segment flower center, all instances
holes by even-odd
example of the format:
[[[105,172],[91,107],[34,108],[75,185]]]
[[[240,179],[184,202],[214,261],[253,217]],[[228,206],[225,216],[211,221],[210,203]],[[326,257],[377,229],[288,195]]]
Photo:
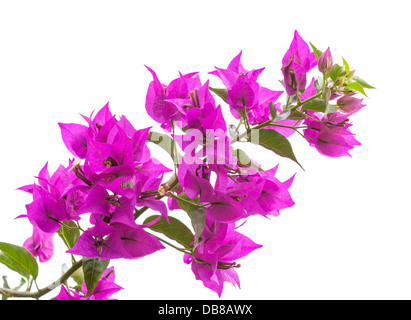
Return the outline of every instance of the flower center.
[[[107,167],[108,168],[115,166],[118,166],[118,164],[110,155],[109,157],[103,160],[103,165]]]

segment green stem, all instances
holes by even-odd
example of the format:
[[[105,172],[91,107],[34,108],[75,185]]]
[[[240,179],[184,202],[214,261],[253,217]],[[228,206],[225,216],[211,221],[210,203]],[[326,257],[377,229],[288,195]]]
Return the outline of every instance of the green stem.
[[[302,105],[299,95],[299,91],[297,89],[296,96],[297,104],[298,104]]]
[[[287,96],[287,100],[286,105],[284,109],[285,110],[287,110],[290,102],[291,98],[290,96]]]
[[[312,120],[322,123],[322,121],[314,118],[308,115],[303,112],[302,112],[299,110],[295,110],[295,112],[297,112]]]
[[[161,238],[150,233],[146,231],[146,233],[155,237],[160,241],[166,244],[179,251],[184,253],[191,254],[191,252],[187,251],[189,249],[186,249],[180,248]]]
[[[174,171],[175,175],[177,175],[178,161],[176,146],[175,141],[176,140],[172,139],[171,144],[171,149],[172,147],[171,153],[172,151],[172,157],[174,160]],[[172,126],[172,131],[174,137],[175,134],[175,130],[174,121],[172,120],[171,122]]]
[[[238,126],[237,126],[235,131],[237,132],[239,129],[242,123],[242,118],[241,118],[239,123]]]
[[[327,74],[323,73],[323,83],[322,90],[323,92],[326,86],[326,81],[327,83],[326,79],[327,81],[326,76],[326,75]]]
[[[62,222],[60,222],[61,225],[70,230],[81,230],[83,232],[85,231],[80,227],[78,223],[77,222],[77,227],[73,227],[69,226]]]
[[[301,102],[301,101],[294,106],[289,110],[293,111],[297,111],[303,114],[308,117],[309,117],[309,116],[302,112],[298,110],[297,109],[302,106],[302,105],[315,99],[322,96],[322,89],[320,92],[313,96]],[[252,128],[253,130],[262,128],[267,126],[272,125],[272,119],[269,120],[264,122]],[[235,143],[235,142],[240,140],[246,136],[249,132],[245,132],[239,135],[238,135],[231,140],[231,144]],[[318,121],[320,120],[318,120],[310,117],[312,119]]]
[[[48,286],[35,292],[22,292],[11,289],[4,288],[0,288],[0,291],[4,294],[9,297],[14,297],[29,298],[38,299],[44,295],[50,292],[68,280],[71,275],[82,266],[82,260],[81,260],[72,265],[72,266],[63,276]]]
[[[170,194],[170,196],[168,197],[170,197],[179,201],[180,201],[184,202],[193,206],[200,207],[205,207],[205,205],[204,204],[200,204],[192,202],[183,198],[182,198],[175,194]]]
[[[246,107],[244,105],[244,108],[242,118],[244,119],[244,123],[246,127],[246,129],[249,133],[251,130],[250,125],[247,113]]]
[[[297,109],[304,104],[313,100],[317,98],[321,97],[322,93],[322,89],[320,92],[313,96],[301,102],[301,101],[296,105],[290,109],[292,110],[290,111],[293,111]]]

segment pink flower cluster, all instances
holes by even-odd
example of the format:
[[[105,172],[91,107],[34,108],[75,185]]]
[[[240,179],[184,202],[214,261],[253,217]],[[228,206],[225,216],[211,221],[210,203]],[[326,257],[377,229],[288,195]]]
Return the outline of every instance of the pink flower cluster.
[[[151,128],[136,129],[125,116],[118,117],[112,114],[107,104],[94,115],[84,116],[85,124],[59,123],[63,142],[75,158],[70,160],[67,166],[60,166],[51,176],[46,164],[37,177],[37,182],[20,188],[32,195],[32,202],[26,206],[28,220],[33,226],[33,234],[23,245],[42,262],[48,261],[53,253],[53,235],[68,223],[87,219],[91,226],[82,232],[75,244],[67,249],[67,253],[84,257],[95,257],[101,260],[114,259],[137,259],[163,249],[162,239],[148,232],[158,224],[165,221],[171,225],[169,213],[175,210],[184,210],[190,215],[194,231],[191,241],[179,250],[184,252],[184,262],[190,265],[195,277],[221,297],[225,281],[240,286],[237,261],[261,246],[237,231],[242,221],[254,215],[277,216],[281,210],[295,205],[289,192],[294,176],[284,182],[275,177],[278,165],[265,171],[251,160],[247,163],[242,162],[233,144],[242,138],[248,139],[251,130],[263,129],[275,132],[275,139],[285,139],[296,131],[322,154],[331,157],[349,155],[348,151],[359,144],[350,130],[349,117],[364,106],[350,87],[352,72],[343,68],[335,68],[329,48],[324,53],[312,51],[296,31],[292,42],[282,61],[283,82],[288,102],[284,105],[276,101],[284,92],[269,89],[260,85],[257,79],[265,68],[246,70],[241,63],[241,52],[231,61],[226,69],[217,68],[209,74],[219,77],[225,89],[209,88],[209,81],[202,83],[197,73],[181,74],[167,85],[163,84],[153,70],[147,67],[153,78],[148,87],[145,108],[150,117],[162,127],[165,133],[160,134],[174,160],[174,168],[168,168],[151,155],[150,148],[155,146]],[[232,115],[241,121],[234,131],[227,123],[221,106],[216,104],[215,91],[226,102]],[[83,299],[86,293],[63,288],[57,299]],[[110,292],[118,290],[111,273],[104,276],[100,286],[109,288]],[[137,219],[149,208],[159,214],[150,222],[137,223]],[[321,83],[313,78],[307,87],[307,74],[317,66],[323,75]],[[287,152],[265,142],[263,146],[281,155]],[[238,131],[243,125],[246,131],[242,136]],[[175,234],[171,239],[184,244]],[[95,293],[94,298],[106,298]]]

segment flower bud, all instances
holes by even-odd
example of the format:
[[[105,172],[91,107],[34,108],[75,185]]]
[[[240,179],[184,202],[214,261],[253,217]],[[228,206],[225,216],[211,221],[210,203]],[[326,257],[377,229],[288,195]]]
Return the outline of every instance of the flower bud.
[[[363,99],[360,99],[353,97],[353,94],[349,94],[342,97],[337,100],[337,103],[340,110],[344,113],[350,113],[350,114],[354,113],[358,111],[363,107],[366,105],[362,104]]]
[[[164,196],[166,194],[166,190],[165,190],[164,186],[160,185],[160,187],[158,189],[158,193],[160,196]]]
[[[346,77],[338,77],[335,82],[335,85],[339,87],[343,86],[346,79]]]
[[[353,70],[350,70],[347,76],[348,79],[352,78],[355,72],[355,69],[351,69]]]
[[[289,63],[289,64],[283,67],[282,70],[284,78],[284,85],[286,89],[287,93],[287,95],[291,96],[295,95],[297,88],[298,83],[297,82],[295,70],[293,69],[293,65],[291,59]]]
[[[333,66],[333,59],[330,50],[329,46],[326,51],[319,57],[318,62],[318,68],[320,72],[325,73],[329,73],[331,70]]]

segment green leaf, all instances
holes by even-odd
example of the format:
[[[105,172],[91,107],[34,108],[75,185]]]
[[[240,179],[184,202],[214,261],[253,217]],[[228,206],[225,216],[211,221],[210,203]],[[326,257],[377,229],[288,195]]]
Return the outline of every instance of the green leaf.
[[[360,84],[356,82],[350,82],[352,83],[347,83],[346,86],[359,92],[363,94],[368,97],[365,92],[364,89],[361,84]]]
[[[309,42],[311,47],[312,47],[314,53],[317,59],[318,60],[320,56],[321,56],[323,52],[319,50],[310,42]]]
[[[329,75],[333,82],[335,82],[340,75],[341,77],[341,72],[345,72],[344,71],[343,67],[335,63],[331,70],[329,74]]]
[[[323,77],[319,77],[315,80],[314,85],[314,86],[317,91],[318,92],[322,90],[324,81]]]
[[[174,146],[175,146],[177,142],[169,136],[167,135],[155,132],[150,132],[147,138],[147,140],[156,144],[162,148],[170,155],[174,162],[175,163],[180,163],[181,157],[181,155],[177,152],[174,153]]]
[[[191,220],[192,225],[194,230],[194,236],[195,242],[193,250],[195,250],[197,246],[201,240],[201,235],[203,232],[205,226],[206,220],[206,209],[202,207],[193,211],[187,212]]]
[[[84,280],[84,273],[82,267],[78,269],[71,275],[71,277],[77,284],[77,285],[81,286],[83,284]]]
[[[309,101],[308,102],[303,104],[301,108],[303,110],[310,110],[318,112],[324,112],[326,108],[327,104],[326,103],[323,99],[317,98],[316,99]]]
[[[99,258],[93,258],[83,257],[82,264],[84,279],[86,284],[87,290],[87,296],[90,296],[93,292],[100,278],[104,272],[107,268],[111,260],[99,260]]]
[[[181,209],[187,212],[193,211],[199,208],[199,197],[198,197],[195,199],[190,199],[186,193],[181,193],[183,194],[179,194],[178,197],[184,200],[177,200],[178,203]],[[194,204],[187,203],[190,202]],[[186,202],[187,200],[189,202]],[[184,201],[185,199],[186,201]]]
[[[7,282],[7,276],[2,276],[3,280],[3,288],[6,289],[10,289],[10,287],[8,283]],[[4,294],[1,295],[1,300],[7,300],[9,296],[8,296]]]
[[[27,278],[31,277],[30,276],[30,275],[25,269],[21,270],[18,266],[15,266],[15,265],[12,259],[11,259],[6,255],[0,252],[0,263],[4,264],[6,266],[10,269],[19,273],[23,276]]]
[[[328,104],[326,109],[325,112],[326,114],[338,111],[338,107],[336,106],[334,106],[330,104]]]
[[[7,289],[11,289],[10,288],[7,281],[7,276],[2,276],[3,280],[3,288]],[[3,294],[0,296],[2,296],[2,300],[7,300],[8,298],[8,296]]]
[[[169,216],[169,223],[162,217],[158,222],[148,228],[152,230],[163,234],[169,238],[174,240],[188,249],[192,248],[191,244],[194,240],[194,236],[191,230],[183,223],[179,220],[173,217]],[[160,216],[155,214],[155,216],[151,216],[146,219],[143,224],[146,224],[154,220]]]
[[[304,170],[300,163],[297,160],[295,156],[291,145],[288,139],[275,130],[267,129],[260,129],[256,130],[252,130],[250,140],[250,142],[255,144],[260,145],[267,149],[272,151],[278,155],[282,157],[289,158],[295,162]]]
[[[0,242],[0,251],[3,251],[0,254],[0,262],[4,264],[12,270],[17,272],[29,280],[30,274],[35,280],[38,275],[38,265],[36,260],[32,254],[26,249],[22,247],[11,244]]]
[[[273,102],[271,101],[270,100],[269,107],[269,108],[272,119],[275,119],[277,115],[277,109],[275,107]]]
[[[362,87],[370,89],[374,89],[376,88],[370,85],[363,79],[358,76],[353,76],[351,79],[355,81],[361,85]]]
[[[202,207],[196,206],[181,200],[177,200],[178,203],[181,209],[185,211],[189,215],[193,229],[194,229],[194,234],[195,244],[193,249],[194,251],[200,241],[200,238],[205,226],[206,220],[206,209]],[[198,198],[194,199],[190,199],[185,192],[178,196],[183,199],[194,203],[198,203]]]
[[[124,187],[128,188],[132,188],[134,185],[134,184],[133,180],[128,181],[130,182],[124,183],[122,180],[121,184],[121,188],[126,188]]]
[[[345,71],[345,76],[346,76],[348,75],[350,71],[350,67],[347,61],[342,57],[345,69],[346,73]]]
[[[288,117],[286,118],[290,120],[295,120],[300,121],[298,120],[302,120],[306,117],[300,112],[292,111]]]
[[[74,221],[64,221],[63,223],[57,232],[59,235],[63,240],[67,247],[70,249],[75,245],[80,235],[79,229]]]
[[[331,95],[331,91],[330,88],[326,87],[325,86],[323,93],[322,92],[322,97],[326,105],[328,105]]]
[[[228,90],[226,89],[221,89],[209,87],[209,90],[213,92],[219,96],[221,98],[227,103],[227,94]]]
[[[273,119],[273,122],[278,122],[283,120],[288,119],[289,115],[291,114],[291,110],[288,109],[284,111],[280,114],[276,114],[278,115]]]

